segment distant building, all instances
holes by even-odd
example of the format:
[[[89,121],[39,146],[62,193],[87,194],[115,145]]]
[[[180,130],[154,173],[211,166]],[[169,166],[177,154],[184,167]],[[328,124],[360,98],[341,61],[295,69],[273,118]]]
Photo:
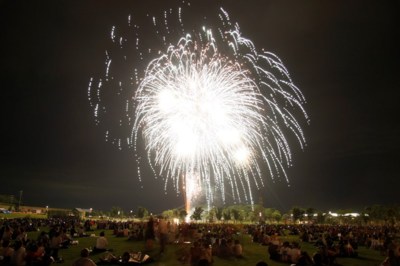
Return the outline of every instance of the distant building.
[[[74,215],[79,217],[79,218],[83,219],[90,215],[91,211],[92,213],[92,208],[87,209],[81,208],[75,208],[73,211],[73,213]]]

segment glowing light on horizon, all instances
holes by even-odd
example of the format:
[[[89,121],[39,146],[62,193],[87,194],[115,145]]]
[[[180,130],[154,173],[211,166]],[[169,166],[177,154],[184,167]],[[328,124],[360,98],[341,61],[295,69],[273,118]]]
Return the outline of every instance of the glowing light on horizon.
[[[131,135],[127,140],[128,146],[134,148],[139,166],[139,179],[142,156],[138,154],[138,142],[144,141],[148,161],[156,176],[161,176],[165,181],[165,189],[170,182],[178,192],[184,182],[187,200],[191,201],[200,194],[204,195],[209,207],[217,197],[225,201],[228,194],[236,201],[247,201],[253,203],[253,187],[258,188],[264,185],[263,175],[268,175],[272,178],[281,175],[288,181],[285,169],[292,165],[292,155],[287,135],[293,135],[302,149],[306,142],[300,123],[296,118],[299,114],[308,121],[307,115],[303,107],[305,100],[301,92],[293,83],[286,68],[278,57],[271,53],[257,50],[252,41],[243,37],[238,24],[230,21],[228,13],[220,8],[220,25],[213,28],[202,25],[197,28],[186,30],[183,26],[184,9],[179,7],[174,24],[168,23],[174,14],[172,9],[163,13],[161,20],[154,16],[149,16],[150,22],[161,42],[159,49],[140,46],[138,26],[134,26],[134,42],[138,57],[147,65],[142,74],[138,73],[136,65],[130,79],[132,88],[124,104],[127,119],[118,121],[120,126],[126,125],[132,129]],[[100,88],[113,79],[111,59],[107,51],[105,77],[98,81],[97,97],[91,95],[91,89],[94,79],[90,80],[88,96],[95,113],[96,122],[100,124],[102,113],[106,111],[100,99]],[[111,41],[121,48],[126,39],[121,37],[119,42],[114,42],[118,37],[118,27],[112,26]],[[123,82],[119,81],[118,97],[121,97]],[[133,23],[133,17],[129,15],[128,22],[130,28]],[[149,60],[145,61],[143,51],[147,51]],[[116,138],[114,142],[121,148],[121,141]],[[111,137],[107,128],[107,140]]]

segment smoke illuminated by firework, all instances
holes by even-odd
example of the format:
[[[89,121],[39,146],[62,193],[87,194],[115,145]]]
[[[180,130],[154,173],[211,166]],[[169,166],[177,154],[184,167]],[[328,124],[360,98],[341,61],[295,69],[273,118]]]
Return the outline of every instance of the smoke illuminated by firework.
[[[118,38],[118,27],[112,27],[111,38],[114,50],[106,50],[105,75],[97,80],[91,79],[88,92],[96,123],[104,125],[107,141],[111,141],[122,148],[124,142],[134,149],[139,167],[139,179],[141,158],[137,143],[144,143],[148,161],[156,176],[161,176],[165,181],[165,190],[170,182],[178,192],[185,186],[186,199],[190,202],[199,194],[204,195],[209,207],[217,197],[225,201],[228,195],[236,201],[245,201],[253,203],[253,188],[264,186],[263,176],[282,176],[288,180],[285,169],[291,166],[292,156],[287,135],[295,136],[302,149],[305,143],[305,137],[296,116],[300,116],[307,121],[308,117],[303,108],[305,100],[301,92],[293,83],[284,65],[276,55],[262,50],[258,51],[253,43],[243,36],[237,23],[232,23],[227,12],[221,8],[218,14],[218,24],[213,26],[196,25],[189,29],[184,27],[183,10],[189,6],[187,2],[183,8],[165,11],[160,20],[155,16],[146,16],[152,26],[145,30],[154,32],[154,43],[148,33],[142,45],[141,37],[141,27],[135,24],[131,15],[127,21],[127,30],[122,29]],[[124,111],[119,119],[113,111],[107,111],[119,101]],[[111,132],[114,127],[110,121],[117,121],[121,137],[112,137]],[[121,60],[113,72],[114,55]],[[118,68],[122,68],[127,77],[123,77]],[[132,38],[125,37],[124,32],[128,32]]]

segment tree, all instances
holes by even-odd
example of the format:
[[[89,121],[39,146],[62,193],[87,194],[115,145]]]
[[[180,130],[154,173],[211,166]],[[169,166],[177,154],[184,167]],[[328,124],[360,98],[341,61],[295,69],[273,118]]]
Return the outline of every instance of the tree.
[[[214,210],[215,215],[216,219],[220,221],[222,219],[223,213],[223,208],[221,207],[215,207]]]
[[[192,215],[191,214],[191,219],[196,220],[201,220],[201,216],[203,212],[204,211],[202,207],[195,207],[195,209]]]
[[[234,221],[238,221],[240,219],[240,215],[239,210],[235,209],[237,208],[232,208],[231,210],[231,214],[234,220]]]
[[[274,209],[270,208],[265,208],[264,211],[264,215],[267,221],[270,222],[273,220],[273,215]]]
[[[166,210],[162,212],[162,216],[168,219],[171,219],[175,217],[174,215],[174,211],[172,210]]]
[[[223,217],[225,221],[229,221],[231,218],[231,214],[229,209],[225,209],[223,212]]]
[[[173,217],[178,218],[181,216],[179,214],[180,210],[176,208],[172,210],[173,212]]]
[[[360,215],[360,219],[362,224],[368,224],[370,220],[370,219],[369,215],[365,212],[361,212]]]
[[[326,217],[327,216],[323,214],[325,213],[319,212],[318,211],[317,218],[317,222],[318,224],[322,224],[325,223]]]
[[[302,219],[305,212],[303,209],[297,207],[293,207],[292,212],[293,221],[295,222]]]
[[[99,216],[97,217],[103,216],[103,212],[100,210],[92,210],[91,213],[92,217],[94,217]]]
[[[148,216],[149,213],[147,209],[141,206],[139,206],[137,212],[137,216],[139,219],[143,219],[144,217]]]
[[[252,221],[250,222],[255,222],[259,220],[259,215],[257,215],[255,211],[249,211],[247,214],[247,220]]]
[[[374,206],[370,206],[365,209],[365,213],[369,215],[369,219],[372,221],[380,223],[389,224],[394,225],[400,217],[400,215],[399,206],[392,206],[372,205]]]
[[[247,215],[247,213],[245,209],[243,208],[242,207],[239,211],[239,220],[242,221],[246,219]]]
[[[315,209],[311,207],[307,208],[305,212],[306,212],[309,222],[310,221],[313,219],[315,211]]]
[[[275,222],[279,222],[281,220],[282,216],[280,212],[280,211],[275,209],[272,214],[272,218],[273,218]]]
[[[389,223],[392,226],[394,226],[396,222],[398,215],[398,208],[393,206],[388,206],[386,209],[386,217],[385,221]]]
[[[286,224],[290,222],[291,220],[291,215],[290,213],[286,213],[282,215],[281,220],[284,220],[282,221]]]
[[[114,217],[118,217],[123,215],[123,211],[121,207],[114,206],[111,208],[110,215],[110,216]]]
[[[266,214],[265,210],[266,210],[262,205],[262,197],[260,197],[261,199],[259,203],[261,204],[256,204],[249,210],[249,214],[251,210],[253,213],[254,214],[250,214],[250,221],[252,217],[255,216],[254,218],[255,220],[260,222],[264,222],[264,218],[266,218]]]
[[[215,217],[215,209],[214,208],[207,211],[204,212],[204,215],[206,219],[210,222],[213,222]]]
[[[183,221],[184,221],[188,214],[185,209],[180,209],[179,212],[179,218]]]

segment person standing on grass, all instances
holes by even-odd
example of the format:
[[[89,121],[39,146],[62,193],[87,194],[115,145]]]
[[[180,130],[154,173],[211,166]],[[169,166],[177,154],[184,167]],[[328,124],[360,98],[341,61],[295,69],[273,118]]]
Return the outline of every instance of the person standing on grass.
[[[145,246],[147,251],[151,251],[153,248],[155,238],[154,223],[153,217],[150,217],[145,230]]]
[[[168,227],[167,223],[163,217],[162,216],[159,220],[158,229],[160,241],[160,252],[161,254],[164,253],[166,244],[168,240]]]
[[[56,261],[59,259],[58,254],[62,241],[62,239],[59,231],[55,231],[55,232],[50,239],[50,254]]]

